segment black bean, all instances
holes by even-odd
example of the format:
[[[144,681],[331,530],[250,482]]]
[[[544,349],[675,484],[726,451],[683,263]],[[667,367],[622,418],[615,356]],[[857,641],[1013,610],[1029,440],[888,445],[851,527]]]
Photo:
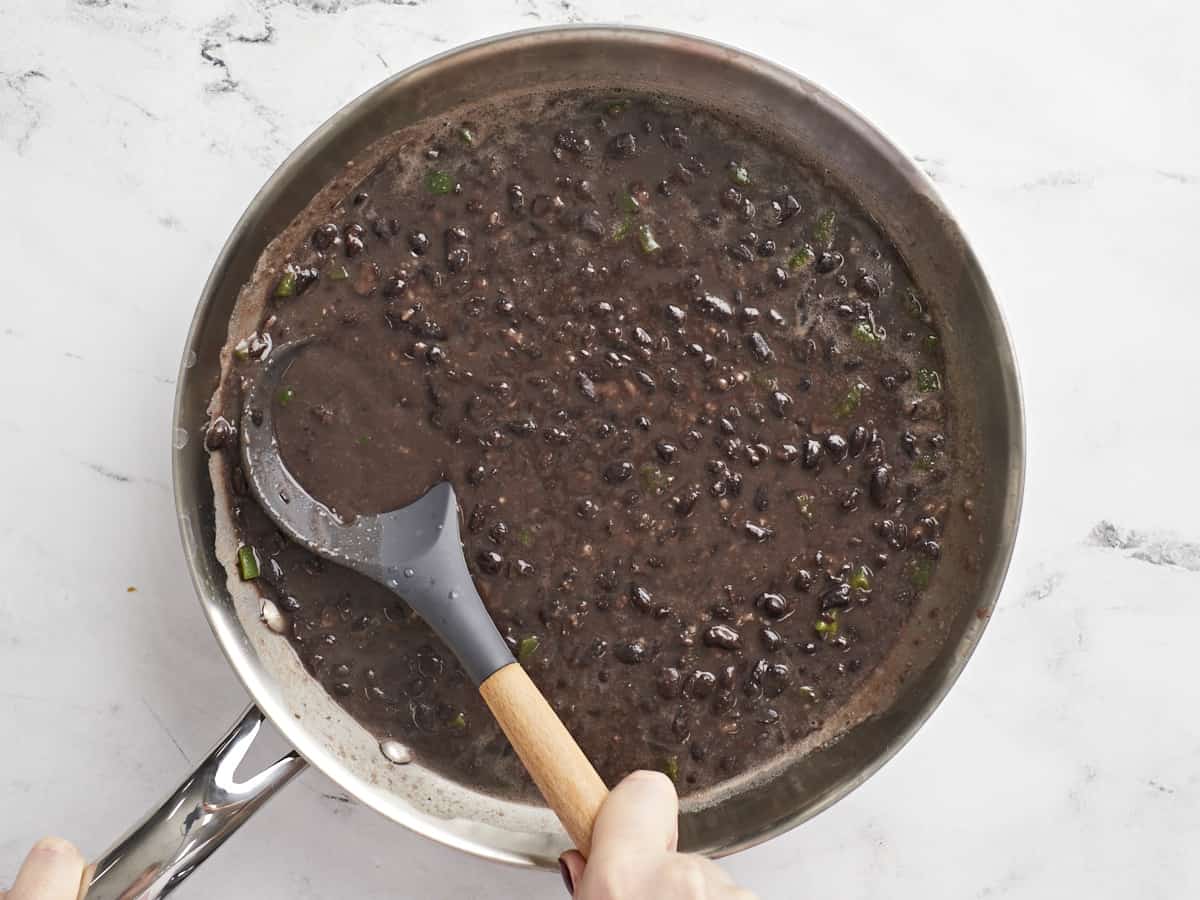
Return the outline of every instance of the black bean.
[[[756,324],[762,314],[756,307],[744,306],[738,311],[738,320],[740,325],[744,327]]]
[[[761,485],[756,488],[754,498],[754,504],[756,509],[761,512],[768,511],[770,502],[768,489],[765,485]]]
[[[736,211],[742,204],[744,196],[738,188],[733,186],[728,186],[722,191],[719,198],[721,206],[731,211]]]
[[[580,232],[586,236],[598,240],[603,238],[605,234],[605,228],[603,220],[597,210],[593,209],[588,209],[580,212],[577,224]]]
[[[758,256],[766,258],[774,256],[777,251],[776,243],[772,240],[767,239],[760,242],[756,249]]]
[[[735,629],[723,624],[713,624],[706,629],[703,635],[703,641],[706,646],[733,651],[740,649],[741,643],[741,636]]]
[[[416,256],[423,256],[427,251],[430,244],[430,239],[423,231],[413,231],[408,237],[408,244],[411,252]]]
[[[795,461],[800,455],[800,449],[792,444],[785,443],[778,446],[775,451],[775,456],[778,461],[788,463]]]
[[[878,466],[871,473],[869,485],[870,497],[875,505],[882,508],[887,505],[889,497],[889,489],[891,482],[891,469],[887,466]]]
[[[754,259],[754,253],[753,249],[745,244],[737,243],[728,246],[728,252],[731,258],[738,262],[745,263],[751,263]]]
[[[620,483],[628,480],[633,476],[635,469],[632,463],[627,461],[616,461],[605,467],[603,474],[604,479],[611,483]]]
[[[555,143],[557,147],[579,155],[589,151],[591,147],[591,142],[585,135],[581,135],[573,129],[568,128],[558,132],[555,137]]]
[[[768,617],[776,619],[782,618],[789,612],[790,604],[786,597],[776,592],[762,592],[755,599],[755,605],[762,610]]]
[[[769,652],[773,652],[782,648],[785,642],[782,636],[775,630],[769,627],[763,627],[760,632],[760,635],[765,649]]]
[[[677,127],[673,127],[665,136],[666,143],[674,149],[681,150],[686,148],[689,139],[687,133]]]
[[[783,693],[789,685],[791,676],[790,667],[784,663],[775,663],[768,666],[762,677],[762,682],[764,695],[771,698],[776,697]]]
[[[936,536],[942,534],[942,525],[936,517],[932,516],[923,516],[918,519],[919,525],[928,532]]]
[[[499,572],[503,566],[504,558],[499,552],[492,550],[480,552],[476,558],[477,563],[480,570],[487,574],[495,574]]]
[[[422,337],[432,340],[446,340],[446,333],[442,326],[437,322],[430,319],[425,319],[417,328],[417,333]]]
[[[226,418],[218,416],[208,423],[205,433],[205,448],[211,452],[215,452],[229,445],[236,436],[236,430]]]
[[[695,670],[688,676],[683,685],[683,695],[692,699],[704,699],[712,693],[716,686],[716,677],[713,673],[703,670]]]
[[[384,280],[381,292],[384,297],[388,299],[394,299],[402,295],[407,290],[407,279],[399,272],[393,272],[387,276]]]
[[[815,469],[820,465],[822,453],[822,447],[821,443],[811,438],[804,441],[802,445],[802,464],[804,468],[811,469]]]
[[[849,452],[851,456],[856,457],[860,455],[866,447],[868,438],[868,431],[864,426],[860,425],[853,428],[850,434],[848,444]]]
[[[743,527],[747,536],[756,542],[761,543],[765,542],[774,536],[774,532],[770,527],[761,526],[752,522],[746,522]]]
[[[642,612],[648,613],[652,611],[654,606],[652,593],[642,586],[637,584],[631,584],[629,593],[630,599],[633,606]]]
[[[656,453],[661,461],[666,464],[670,464],[675,460],[678,453],[678,449],[676,445],[666,440],[661,440],[656,443],[655,447]]]
[[[761,363],[766,363],[770,361],[774,355],[765,337],[759,332],[755,331],[748,336],[747,342],[756,359]]]
[[[632,665],[642,663],[647,655],[647,646],[645,640],[640,637],[634,640],[618,642],[613,647],[613,654],[622,663]]]
[[[705,293],[697,298],[696,304],[701,313],[708,317],[717,321],[729,321],[733,315],[733,309],[727,301],[716,295]]]
[[[774,391],[769,395],[768,399],[770,407],[777,417],[784,418],[793,406],[793,400],[790,395],[782,391]]]
[[[820,595],[820,610],[824,612],[834,609],[845,609],[852,605],[851,589],[848,583],[837,582]]]
[[[320,251],[328,250],[336,241],[339,235],[338,227],[332,223],[327,223],[318,227],[314,232],[311,238],[311,242],[314,248]]]
[[[525,195],[522,187],[518,184],[511,184],[508,189],[509,209],[514,213],[520,213],[525,210],[526,202]]]
[[[350,257],[354,257],[361,253],[365,248],[363,240],[364,230],[361,225],[355,224],[351,224],[344,229],[344,241],[346,254]]]
[[[681,677],[678,669],[673,667],[667,667],[660,670],[656,678],[656,689],[659,696],[665,700],[671,700],[677,697],[680,689]]]
[[[721,689],[728,691],[736,685],[737,667],[732,665],[728,665],[721,668],[717,676],[718,684]]]
[[[597,402],[597,394],[594,382],[585,372],[580,371],[576,373],[576,381],[580,391],[586,399],[593,402]]]
[[[457,247],[452,249],[447,253],[446,260],[446,265],[449,272],[454,273],[460,272],[469,266],[470,259],[470,253],[468,249],[464,247]]]
[[[725,482],[729,494],[736,497],[740,495],[743,481],[742,473],[736,473],[732,472],[725,477]],[[768,528],[762,528],[758,530],[762,535],[758,540],[764,540],[773,536],[774,532]],[[748,528],[748,534],[752,532]]]
[[[860,295],[874,299],[881,295],[881,288],[876,278],[869,274],[864,273],[860,273],[855,282],[855,289]]]
[[[846,440],[841,436],[835,433],[831,433],[825,438],[824,445],[826,450],[835,463],[840,462],[845,459],[848,453],[848,446]]]
[[[637,139],[635,135],[629,132],[624,132],[615,136],[609,143],[608,149],[610,156],[619,159],[629,159],[635,156],[638,150]]]
[[[685,518],[691,514],[702,493],[701,489],[697,486],[693,486],[677,498],[674,504],[674,511],[679,516]]]
[[[771,280],[774,285],[779,288],[783,288],[788,283],[789,277],[788,272],[782,267],[776,266],[771,269]]]
[[[683,324],[686,319],[686,311],[678,306],[668,304],[665,308],[666,317],[673,323],[677,325]]]
[[[844,258],[842,254],[836,251],[827,251],[822,253],[816,262],[814,267],[817,273],[822,274],[832,274],[842,267],[844,263]]]

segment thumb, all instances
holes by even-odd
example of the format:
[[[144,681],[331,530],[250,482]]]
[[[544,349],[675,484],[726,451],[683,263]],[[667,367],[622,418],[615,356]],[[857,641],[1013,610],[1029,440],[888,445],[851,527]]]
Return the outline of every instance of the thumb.
[[[674,785],[668,777],[661,772],[637,771],[627,776],[611,792],[601,808],[593,829],[592,844],[592,859],[644,855],[648,853],[674,852],[678,838],[678,800]]]
[[[673,782],[660,772],[637,771],[628,776],[612,790],[602,805],[593,827],[590,858],[585,862],[579,851],[573,850],[560,857],[560,868],[574,896],[596,896],[596,874],[622,873],[622,879],[636,885],[641,877],[649,877],[665,856],[676,849],[678,837],[678,801]],[[612,895],[611,884],[608,890],[602,896]]]

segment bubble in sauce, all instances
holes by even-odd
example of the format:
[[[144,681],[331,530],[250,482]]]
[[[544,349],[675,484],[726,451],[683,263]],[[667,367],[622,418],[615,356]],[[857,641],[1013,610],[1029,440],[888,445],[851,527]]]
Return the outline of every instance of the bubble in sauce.
[[[398,765],[405,765],[411,762],[413,758],[411,750],[405,745],[394,739],[386,739],[380,743],[380,749],[382,753],[389,761]]]

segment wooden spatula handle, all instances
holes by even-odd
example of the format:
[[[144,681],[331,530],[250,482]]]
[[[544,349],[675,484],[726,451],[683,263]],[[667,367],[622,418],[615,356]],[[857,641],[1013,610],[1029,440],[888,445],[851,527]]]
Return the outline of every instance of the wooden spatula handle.
[[[520,664],[513,663],[496,671],[479,686],[481,694],[550,807],[555,812],[578,849],[586,858],[589,854],[593,825],[608,791],[596,770]]]

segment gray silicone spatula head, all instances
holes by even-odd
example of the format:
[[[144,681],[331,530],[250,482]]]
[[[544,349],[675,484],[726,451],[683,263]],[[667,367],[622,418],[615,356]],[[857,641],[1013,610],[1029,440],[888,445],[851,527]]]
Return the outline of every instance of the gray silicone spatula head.
[[[306,339],[277,346],[246,385],[241,422],[242,462],[248,484],[262,508],[285,534],[309,551],[368,576],[395,591],[439,634],[477,684],[514,659],[482,603],[466,565],[458,526],[457,503],[452,485],[443,481],[407,507],[374,516],[359,516],[347,522],[307,493],[287,469],[281,457],[274,427],[274,400],[283,373],[310,341]]]

